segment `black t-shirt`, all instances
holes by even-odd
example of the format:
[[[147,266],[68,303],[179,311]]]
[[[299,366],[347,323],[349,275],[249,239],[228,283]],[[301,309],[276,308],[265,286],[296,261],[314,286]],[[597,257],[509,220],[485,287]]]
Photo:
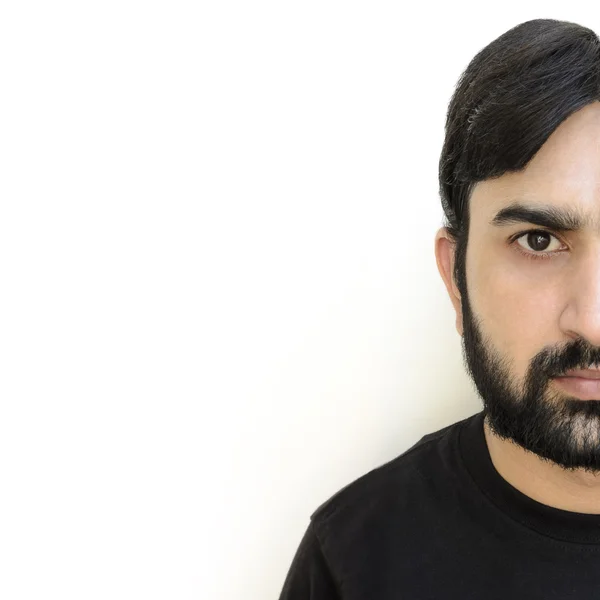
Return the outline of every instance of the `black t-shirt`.
[[[338,491],[315,511],[294,557],[282,589],[280,600],[503,600],[600,599],[600,515],[578,513],[557,509],[535,501],[512,486],[496,471],[489,454],[483,431],[484,412],[481,412],[426,436],[398,457],[364,475]]]

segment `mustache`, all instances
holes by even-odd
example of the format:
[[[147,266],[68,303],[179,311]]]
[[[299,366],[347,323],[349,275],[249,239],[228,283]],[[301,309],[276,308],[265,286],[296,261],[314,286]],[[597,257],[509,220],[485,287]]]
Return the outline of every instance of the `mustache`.
[[[575,341],[559,347],[549,348],[545,348],[536,356],[532,362],[532,367],[535,371],[544,373],[549,377],[559,377],[564,375],[568,371],[575,369],[596,369],[600,368],[600,348],[589,344],[586,340],[580,338]]]

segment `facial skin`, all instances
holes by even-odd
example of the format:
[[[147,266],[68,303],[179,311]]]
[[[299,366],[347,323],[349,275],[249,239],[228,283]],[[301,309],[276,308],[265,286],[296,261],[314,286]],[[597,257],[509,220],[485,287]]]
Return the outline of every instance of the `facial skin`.
[[[494,467],[510,484],[532,498],[553,507],[576,512],[600,514],[600,393],[598,399],[582,400],[566,391],[554,378],[573,368],[600,368],[600,102],[594,102],[569,117],[555,131],[523,171],[480,182],[475,186],[469,205],[470,222],[466,262],[467,290],[459,290],[453,277],[455,247],[445,228],[439,230],[434,241],[437,264],[456,312],[456,327],[462,339],[466,367],[483,401],[486,414],[484,432]],[[581,230],[559,231],[528,222],[505,223],[501,226],[490,224],[498,212],[516,202],[532,207],[549,206],[577,213],[585,221]],[[525,255],[538,255],[549,253],[549,258],[531,259]],[[522,234],[541,231],[541,237]]]

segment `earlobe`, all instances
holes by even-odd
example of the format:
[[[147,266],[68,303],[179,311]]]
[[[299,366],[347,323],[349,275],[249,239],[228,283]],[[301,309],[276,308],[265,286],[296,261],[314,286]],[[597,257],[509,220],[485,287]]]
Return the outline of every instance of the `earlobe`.
[[[448,232],[447,227],[442,227],[437,233],[435,237],[435,253],[438,270],[443,280],[456,313],[456,328],[461,337],[463,334],[463,325],[461,299],[461,295],[454,279],[454,265],[456,248],[456,244]]]
[[[458,333],[462,338],[463,336],[463,323],[462,308],[456,315],[456,329]]]

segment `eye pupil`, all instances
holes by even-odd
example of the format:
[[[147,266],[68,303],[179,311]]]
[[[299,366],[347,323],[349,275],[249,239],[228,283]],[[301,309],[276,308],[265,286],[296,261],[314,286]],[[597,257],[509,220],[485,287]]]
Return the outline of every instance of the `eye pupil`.
[[[528,234],[527,241],[530,246],[533,250],[540,251],[546,250],[550,242],[550,235],[542,232],[535,232]]]

